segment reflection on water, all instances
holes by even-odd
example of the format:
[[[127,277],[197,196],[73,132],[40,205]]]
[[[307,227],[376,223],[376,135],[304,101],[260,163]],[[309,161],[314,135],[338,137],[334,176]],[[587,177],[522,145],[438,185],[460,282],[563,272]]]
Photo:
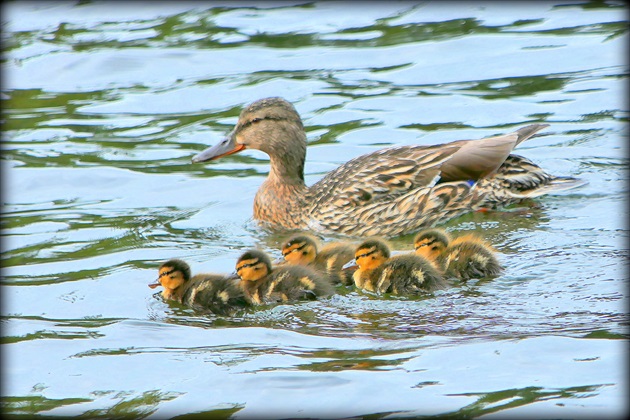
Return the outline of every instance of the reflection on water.
[[[15,3],[4,7],[3,117],[2,324],[3,410],[13,415],[186,418],[451,416],[456,417],[618,417],[627,409],[624,359],[627,355],[627,105],[627,6],[616,2],[544,3],[372,3],[359,6],[346,3],[297,1],[273,3],[126,3],[113,8],[107,3]],[[148,287],[160,263],[174,257],[187,259],[194,272],[230,273],[243,250],[259,246],[277,257],[284,235],[260,229],[251,218],[253,196],[269,170],[267,155],[252,150],[204,165],[192,165],[189,158],[228,133],[244,105],[265,96],[282,96],[293,102],[303,118],[309,144],[305,171],[308,184],[353,157],[390,145],[432,144],[504,133],[533,122],[551,126],[516,150],[553,174],[587,179],[585,188],[512,205],[507,211],[468,214],[446,224],[448,231],[480,233],[496,247],[506,271],[497,279],[468,282],[430,296],[414,298],[379,297],[341,288],[338,295],[319,301],[250,309],[229,318],[199,312],[163,299]],[[410,250],[413,234],[391,239],[397,250]]]

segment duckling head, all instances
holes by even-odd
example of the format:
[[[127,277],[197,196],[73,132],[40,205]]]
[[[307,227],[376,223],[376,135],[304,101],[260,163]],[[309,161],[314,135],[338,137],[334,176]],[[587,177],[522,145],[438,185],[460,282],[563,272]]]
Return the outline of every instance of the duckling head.
[[[242,281],[256,281],[261,279],[268,275],[272,270],[272,265],[269,256],[263,252],[258,250],[249,250],[242,255],[237,261],[236,266],[236,272]]]
[[[162,264],[159,268],[159,275],[156,283],[150,284],[149,287],[153,288],[158,285],[162,285],[164,289],[162,295],[166,298],[171,298],[176,294],[176,290],[186,283],[191,278],[191,270],[189,265],[185,261],[178,259],[172,259]]]
[[[285,260],[291,264],[300,265],[307,265],[313,262],[317,256],[318,248],[316,240],[312,236],[301,234],[299,234],[292,237],[287,241],[286,241],[282,247],[282,253]]]
[[[369,239],[358,246],[355,252],[355,260],[360,270],[369,270],[377,268],[389,258],[391,254],[389,246],[386,242],[380,239]]]
[[[450,242],[450,237],[446,232],[440,229],[431,229],[422,231],[416,235],[414,242],[415,254],[425,257],[434,262],[447,248]]]
[[[206,149],[192,158],[193,164],[217,159],[249,148],[263,151],[271,157],[284,161],[283,168],[296,167],[303,180],[303,166],[306,153],[306,136],[301,118],[292,104],[279,96],[257,100],[241,111],[237,124],[224,140],[213,146]]]

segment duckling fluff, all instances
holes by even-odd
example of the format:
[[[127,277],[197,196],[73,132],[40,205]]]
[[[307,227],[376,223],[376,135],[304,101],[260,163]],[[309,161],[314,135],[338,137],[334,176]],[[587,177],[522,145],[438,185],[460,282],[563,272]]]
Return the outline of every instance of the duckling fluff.
[[[244,253],[238,260],[236,266],[237,273],[241,280],[240,284],[249,302],[256,305],[280,302],[288,302],[308,299],[309,300],[332,295],[334,291],[333,286],[327,278],[308,267],[292,265],[284,265],[273,268],[269,256],[260,250],[251,250]]]
[[[414,295],[433,291],[447,287],[448,283],[434,265],[425,258],[412,254],[403,254],[390,257],[391,253],[388,245],[385,241],[378,239],[370,239],[360,244],[356,251],[355,258],[358,267],[353,276],[356,287],[366,290],[379,293],[390,293],[398,295]]]
[[[317,271],[323,272],[327,274],[333,284],[338,284],[351,285],[353,281],[351,275],[347,270],[343,270],[343,266],[354,259],[354,252],[355,248],[351,243],[340,242],[330,243],[319,249],[319,244],[317,239],[313,236],[306,234],[296,234],[288,239],[282,246],[281,250],[284,258],[288,263],[292,264],[312,267]]]
[[[502,271],[502,267],[495,254],[494,248],[477,235],[469,234],[453,239],[442,229],[430,229],[419,232],[414,239],[414,246],[417,255],[421,255],[435,262],[444,272],[446,276],[467,280],[473,278],[486,278],[498,276]]]
[[[185,261],[178,259],[172,259],[160,265],[158,281],[148,286],[152,288],[162,285],[164,289],[161,295],[166,299],[174,300],[199,309],[208,309],[214,313],[222,315],[229,315],[240,309],[248,306],[244,293],[239,284],[238,278],[212,274],[197,274],[191,278],[191,268]]]
[[[253,207],[254,218],[272,229],[295,229],[352,236],[398,236],[436,225],[471,211],[505,205],[552,192],[578,187],[586,183],[578,179],[550,175],[526,158],[510,154],[516,146],[547,126],[543,124],[528,125],[512,133],[478,140],[463,140],[431,146],[402,146],[385,148],[353,159],[329,173],[309,188],[303,180],[307,141],[302,120],[292,104],[279,97],[257,100],[243,110],[235,127],[225,140],[193,157],[192,163],[211,161],[247,149],[257,149],[269,155],[271,167],[268,176],[256,194]]]

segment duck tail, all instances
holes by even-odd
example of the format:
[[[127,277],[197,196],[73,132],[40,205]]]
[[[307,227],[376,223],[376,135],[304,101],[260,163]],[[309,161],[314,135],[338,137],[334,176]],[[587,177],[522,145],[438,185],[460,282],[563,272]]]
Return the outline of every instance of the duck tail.
[[[517,135],[516,145],[517,145],[526,140],[530,138],[536,133],[541,130],[549,126],[549,124],[531,124],[520,129],[515,132]]]
[[[553,177],[548,183],[529,190],[521,191],[519,195],[523,198],[531,198],[541,196],[547,194],[551,194],[576,188],[586,185],[588,182],[584,180],[570,177],[561,177]]]

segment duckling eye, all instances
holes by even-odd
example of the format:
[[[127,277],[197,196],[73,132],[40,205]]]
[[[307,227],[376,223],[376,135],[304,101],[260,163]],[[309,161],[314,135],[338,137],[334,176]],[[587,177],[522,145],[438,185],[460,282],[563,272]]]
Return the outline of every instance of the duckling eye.
[[[170,271],[164,272],[160,274],[159,275],[158,279],[163,277],[165,276],[169,276],[178,270],[174,269],[171,269]]]
[[[251,121],[251,123],[255,123],[261,121],[262,121],[263,118],[255,117],[257,118],[253,118]]]

